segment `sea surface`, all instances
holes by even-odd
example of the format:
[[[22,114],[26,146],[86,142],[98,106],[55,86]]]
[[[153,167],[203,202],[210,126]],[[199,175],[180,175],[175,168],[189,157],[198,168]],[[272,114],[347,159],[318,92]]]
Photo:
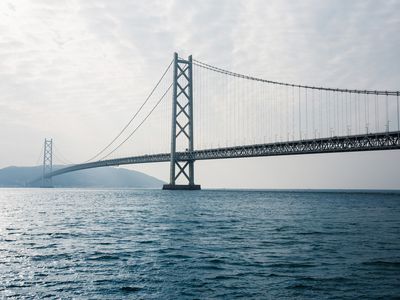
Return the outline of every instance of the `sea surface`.
[[[386,193],[345,193],[206,190],[198,191],[40,189],[0,189],[0,298],[123,299],[388,299],[400,299],[400,194]]]

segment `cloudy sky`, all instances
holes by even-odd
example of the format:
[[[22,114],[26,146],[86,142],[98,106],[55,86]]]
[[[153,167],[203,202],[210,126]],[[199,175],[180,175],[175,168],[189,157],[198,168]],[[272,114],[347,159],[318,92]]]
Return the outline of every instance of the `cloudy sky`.
[[[365,89],[400,90],[400,16],[400,1],[337,0],[333,1],[237,1],[233,0],[193,1],[165,0],[161,1],[103,0],[2,0],[0,7],[0,168],[12,165],[35,165],[38,161],[44,137],[53,137],[56,145],[69,160],[77,162],[88,159],[117,134],[140,105],[176,51],[183,56],[191,54],[200,60],[241,73],[274,80],[324,86]],[[196,162],[196,181],[207,187],[293,188],[400,188],[400,150],[385,152],[318,155]],[[167,163],[132,167],[167,180],[169,171]]]

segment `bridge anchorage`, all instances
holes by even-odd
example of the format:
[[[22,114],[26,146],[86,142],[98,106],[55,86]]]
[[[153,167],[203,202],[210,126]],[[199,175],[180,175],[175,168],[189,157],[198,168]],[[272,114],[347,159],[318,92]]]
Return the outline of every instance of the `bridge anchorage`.
[[[194,184],[194,159],[190,156],[185,159],[180,158],[177,154],[177,142],[187,143],[187,151],[192,154],[194,149],[193,144],[193,80],[192,55],[186,60],[179,58],[175,52],[173,66],[173,85],[172,108],[171,146],[170,159],[170,183],[163,186],[163,190],[200,190],[200,185]],[[177,184],[176,182],[181,176],[188,184]]]

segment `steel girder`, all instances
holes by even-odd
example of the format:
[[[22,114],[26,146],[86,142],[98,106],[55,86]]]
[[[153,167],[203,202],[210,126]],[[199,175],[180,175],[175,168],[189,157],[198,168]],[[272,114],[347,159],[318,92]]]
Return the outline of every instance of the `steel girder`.
[[[170,161],[170,153],[164,153],[162,154],[148,155],[128,157],[122,158],[99,161],[74,165],[59,169],[51,173],[47,174],[47,177],[56,176],[67,173],[75,171],[94,168],[110,166],[115,166],[129,164],[140,164],[144,163],[165,162]]]
[[[325,138],[276,143],[263,144],[209,149],[195,151],[177,152],[176,157],[179,162],[183,163],[196,160],[224,159],[231,158],[289,155],[312,154],[325,153],[346,152],[367,151],[390,150],[400,149],[400,131],[383,133],[359,135],[340,137]],[[59,175],[70,172],[86,169],[109,166],[115,166],[127,164],[138,164],[145,163],[166,162],[170,161],[171,157],[170,153],[160,153],[160,154],[137,156],[106,160],[89,163],[74,165],[54,171],[45,175],[46,178]]]
[[[400,132],[392,132],[376,134],[357,135],[353,136],[325,138],[287,142],[230,147],[195,151],[192,153],[180,153],[179,158],[184,161],[190,159],[196,160],[213,159],[268,156],[285,155],[313,154],[322,153],[343,152],[366,151],[383,150],[400,149]]]

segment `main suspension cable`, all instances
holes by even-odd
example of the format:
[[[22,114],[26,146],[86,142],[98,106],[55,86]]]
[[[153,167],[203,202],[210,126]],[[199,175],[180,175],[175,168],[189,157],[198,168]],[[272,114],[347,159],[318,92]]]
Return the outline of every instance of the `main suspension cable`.
[[[40,151],[40,154],[36,162],[37,165],[39,165],[41,160],[43,159],[43,154],[44,146],[43,143]]]
[[[54,152],[53,150],[53,155],[62,163],[67,165],[71,164],[72,165],[74,164],[71,160],[67,159],[66,156],[63,155],[61,151],[57,148],[55,144],[53,144]]]
[[[129,121],[118,134],[111,142],[95,155],[89,159],[82,163],[86,163],[93,160],[98,157],[108,149],[125,131],[130,125],[133,121],[138,115],[149,100],[154,93],[169,70],[173,62],[173,60],[172,60],[164,72],[161,77],[153,88],[150,93],[142,104],[133,116]]]
[[[233,72],[217,67],[207,64],[197,60],[193,59],[193,64],[206,69],[228,75],[245,79],[251,80],[268,83],[278,85],[289,86],[308,89],[322,90],[329,91],[340,92],[353,93],[364,94],[385,95],[389,95],[393,96],[398,95],[400,91],[393,91],[363,90],[349,89],[331,88],[323,87],[309,86],[296,84],[286,83],[268,80],[254,77]]]
[[[171,83],[167,90],[164,93],[159,99],[153,107],[146,116],[131,133],[115,148],[110,152],[106,155],[99,159],[100,161],[103,160],[108,157],[123,145],[126,141],[132,137],[148,118],[153,112],[165,97],[170,90],[173,85],[172,83]]]

